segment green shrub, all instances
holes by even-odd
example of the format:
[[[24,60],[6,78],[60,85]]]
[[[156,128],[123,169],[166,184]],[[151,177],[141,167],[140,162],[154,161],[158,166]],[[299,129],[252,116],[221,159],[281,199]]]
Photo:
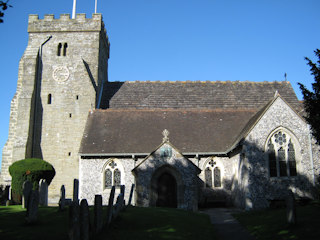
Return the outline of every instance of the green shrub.
[[[11,185],[13,193],[17,194],[22,195],[22,186],[24,181],[29,180],[33,185],[33,189],[37,189],[40,179],[45,179],[49,185],[55,175],[55,170],[51,164],[41,159],[34,158],[30,158],[14,162],[9,168],[9,172],[12,177],[12,181]]]

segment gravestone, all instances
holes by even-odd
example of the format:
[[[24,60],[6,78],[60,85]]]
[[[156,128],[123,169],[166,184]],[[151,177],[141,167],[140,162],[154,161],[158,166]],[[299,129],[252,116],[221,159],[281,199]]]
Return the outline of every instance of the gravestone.
[[[136,184],[132,184],[131,191],[130,189],[130,194],[128,204],[129,207],[131,205],[132,197],[133,197],[133,193],[135,185]]]
[[[95,195],[94,206],[94,228],[95,234],[97,234],[101,232],[103,226],[102,211],[102,196],[100,195]]]
[[[73,192],[73,201],[79,201],[78,197],[79,189],[79,181],[78,179],[74,179]]]
[[[60,196],[59,205],[59,209],[60,211],[64,210],[65,206],[65,189],[64,185],[62,185],[60,191]]]
[[[48,206],[48,185],[45,179],[41,179],[40,181],[39,188],[39,204],[42,206]]]
[[[125,191],[125,185],[121,185],[120,190],[120,192],[123,196],[123,201],[121,207],[122,209],[125,205],[125,201],[124,199]]]
[[[287,222],[291,225],[295,225],[296,223],[296,211],[295,200],[294,195],[290,189],[286,198],[286,202],[287,218]]]
[[[117,198],[116,204],[115,204],[113,213],[113,217],[116,218],[123,207],[123,195],[124,194],[120,193]]]
[[[112,187],[109,198],[108,206],[107,211],[107,215],[106,224],[107,226],[111,223],[113,211],[113,205],[115,193],[115,186],[112,186]]]
[[[89,211],[89,207],[86,199],[82,199],[80,203],[80,239],[83,240],[89,240],[90,236],[90,224]]]
[[[73,201],[71,205],[69,207],[69,239],[72,240],[80,240],[80,211],[79,202],[77,201]]]
[[[28,224],[31,224],[37,221],[38,210],[39,198],[39,194],[38,190],[32,190],[30,194],[29,195],[27,202],[28,203],[27,207],[26,220]]]
[[[33,186],[31,182],[27,180],[25,181],[24,181],[23,185],[23,189],[22,194],[23,192],[22,201],[22,208],[27,208],[28,206],[28,200],[32,191]]]

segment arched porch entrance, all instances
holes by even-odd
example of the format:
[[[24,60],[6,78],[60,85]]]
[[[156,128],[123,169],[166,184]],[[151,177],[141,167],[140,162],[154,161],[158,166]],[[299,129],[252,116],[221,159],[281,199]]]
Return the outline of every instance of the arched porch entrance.
[[[157,181],[157,195],[156,206],[158,207],[162,207],[177,208],[177,184],[176,180],[170,173],[166,172],[163,172],[159,177]]]

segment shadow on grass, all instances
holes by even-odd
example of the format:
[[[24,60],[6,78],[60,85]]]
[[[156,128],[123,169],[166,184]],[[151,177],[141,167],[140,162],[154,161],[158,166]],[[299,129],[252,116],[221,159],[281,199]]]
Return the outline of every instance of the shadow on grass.
[[[104,232],[98,239],[106,239],[106,237],[113,240],[128,239],[140,239],[138,240],[151,239],[155,240],[160,239],[182,239],[186,240],[191,239],[203,240],[214,239],[214,233],[213,228],[207,215],[178,209],[156,208],[149,208],[131,207],[120,213],[119,217],[114,221],[109,230]]]
[[[31,225],[27,225],[25,221],[26,210],[22,209],[21,205],[14,205],[16,206],[0,207],[0,239],[22,239],[26,240],[41,239],[51,240],[62,239],[68,239],[67,233],[68,227],[68,211],[58,212],[58,207],[40,207],[38,214],[38,220],[35,224]]]
[[[315,205],[301,206],[297,207],[297,223],[294,227],[287,224],[286,217],[286,209],[280,209],[248,212],[234,215],[239,221],[243,225],[258,239],[264,240],[275,239],[280,240],[299,239],[308,240],[319,239],[320,233],[320,204],[313,204]]]

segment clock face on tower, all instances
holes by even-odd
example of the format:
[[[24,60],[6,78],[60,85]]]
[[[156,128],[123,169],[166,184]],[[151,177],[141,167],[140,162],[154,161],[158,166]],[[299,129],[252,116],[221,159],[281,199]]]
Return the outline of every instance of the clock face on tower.
[[[57,66],[59,67],[54,68],[52,75],[54,80],[58,82],[63,82],[67,80],[68,80],[70,74],[68,68],[65,66]]]

